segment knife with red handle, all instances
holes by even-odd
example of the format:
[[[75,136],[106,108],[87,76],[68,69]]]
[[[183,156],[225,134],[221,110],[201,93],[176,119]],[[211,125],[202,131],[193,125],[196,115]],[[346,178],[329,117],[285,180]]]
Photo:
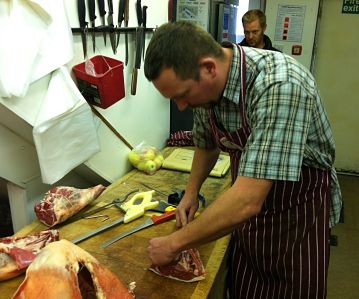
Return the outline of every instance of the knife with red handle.
[[[135,227],[107,241],[100,246],[103,248],[105,248],[114,243],[138,231],[153,225],[156,225],[170,220],[175,218],[175,215],[176,209],[171,207],[171,209],[163,214],[159,216],[155,215],[152,216],[138,226]]]

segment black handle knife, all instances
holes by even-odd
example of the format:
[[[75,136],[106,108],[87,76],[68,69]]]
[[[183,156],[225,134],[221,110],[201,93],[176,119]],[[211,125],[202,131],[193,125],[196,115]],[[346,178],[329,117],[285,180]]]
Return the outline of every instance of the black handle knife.
[[[108,10],[109,10],[107,18],[107,22],[109,27],[110,27],[110,40],[112,49],[114,54],[116,54],[117,50],[116,49],[116,40],[115,31],[113,30],[114,26],[113,21],[113,1],[111,0],[107,0],[108,6]]]
[[[97,0],[99,11],[101,17],[104,17],[106,15],[105,6],[104,0]]]
[[[146,28],[147,18],[147,10],[148,6],[143,6],[142,13],[142,24],[144,28]]]
[[[101,26],[102,28],[105,27],[105,14],[106,16],[105,5],[104,0],[97,0],[97,2],[101,19]],[[106,47],[106,31],[103,31],[104,43]]]
[[[77,3],[78,15],[80,28],[82,29],[81,34],[81,35],[83,50],[84,57],[86,60],[87,56],[87,47],[86,34],[85,30],[87,26],[87,23],[85,17],[86,16],[85,1],[83,0],[78,0]]]
[[[136,5],[136,14],[137,16],[138,26],[141,26],[143,21],[142,16],[142,9],[141,0],[137,0]]]
[[[119,4],[118,21],[118,28],[121,28],[122,22],[124,21],[125,17],[125,4],[126,4],[125,0],[120,0]],[[118,31],[117,36],[116,48],[117,47],[118,47],[120,36],[120,31]]]
[[[125,0],[120,0],[119,5],[118,21],[119,27],[120,27],[125,18],[124,13],[125,15],[125,4],[126,4]]]
[[[88,4],[89,16],[92,29],[93,27],[92,35],[93,51],[95,52],[96,45],[95,42],[95,21],[96,17],[95,12],[95,0],[88,0]]]
[[[88,4],[89,16],[91,23],[92,24],[94,24],[94,20],[96,19],[95,10],[95,0],[88,0]],[[93,25],[92,27],[94,27]]]
[[[143,27],[142,38],[142,46],[141,44],[142,50],[142,54],[144,60],[145,50],[145,44],[146,32],[147,14],[147,10],[148,6],[143,6],[142,11],[142,23]]]
[[[78,0],[77,3],[78,10],[78,14],[79,20],[80,28],[85,28],[87,25],[87,23],[85,19],[86,14],[85,1],[83,0]]]
[[[125,27],[128,27],[129,17],[129,0],[125,0],[125,8],[124,19],[124,23]],[[126,67],[128,63],[128,34],[126,30],[125,32],[125,63]]]

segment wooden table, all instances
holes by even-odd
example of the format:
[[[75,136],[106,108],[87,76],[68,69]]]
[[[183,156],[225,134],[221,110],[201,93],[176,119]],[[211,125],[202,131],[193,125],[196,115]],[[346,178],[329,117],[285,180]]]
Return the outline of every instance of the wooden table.
[[[229,237],[227,236],[198,248],[207,272],[206,279],[200,282],[190,283],[181,282],[159,276],[148,270],[150,263],[146,250],[150,239],[156,236],[172,233],[176,228],[174,220],[145,229],[123,239],[104,249],[100,247],[103,242],[141,223],[145,220],[146,215],[130,223],[117,226],[78,244],[82,248],[86,250],[111,270],[126,284],[135,281],[136,285],[135,293],[137,299],[174,298],[196,298],[200,299],[207,298],[224,298],[224,283],[226,267],[225,263]],[[155,175],[150,176],[136,170],[132,171],[117,181],[110,185],[107,190],[92,204],[98,206],[123,196],[134,189],[148,190],[140,183],[144,183],[167,194],[173,193],[173,188],[183,190],[189,177],[188,173],[160,169]],[[98,213],[107,215],[111,218],[104,223],[102,218],[92,219],[83,219],[76,222],[59,227],[60,233],[60,238],[71,240],[80,235],[116,219],[123,215],[115,206]],[[223,178],[208,178],[205,182],[201,191],[204,195],[208,205],[219,194],[230,186],[230,173]],[[16,278],[0,283],[0,295],[2,299],[11,298],[24,278],[24,274]],[[42,223],[37,220],[16,233],[22,235],[47,229]],[[158,199],[167,200],[166,196],[157,193],[154,198]],[[164,150],[165,157],[172,148],[168,148]]]

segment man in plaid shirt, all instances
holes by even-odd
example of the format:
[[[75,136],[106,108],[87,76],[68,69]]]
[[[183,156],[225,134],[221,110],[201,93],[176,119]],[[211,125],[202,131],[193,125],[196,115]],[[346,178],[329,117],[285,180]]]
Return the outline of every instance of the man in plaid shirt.
[[[194,112],[193,140],[196,147],[191,173],[183,198],[176,212],[177,226],[182,228],[167,236],[151,239],[148,250],[153,263],[158,265],[170,263],[182,250],[200,245],[231,233],[229,260],[228,298],[325,298],[329,257],[329,229],[339,221],[341,206],[341,195],[336,173],[333,166],[335,155],[334,141],[327,116],[314,79],[310,72],[289,56],[278,52],[239,46],[231,43],[218,44],[207,32],[190,22],[178,22],[163,25],[157,30],[147,49],[145,63],[145,75],[165,97],[175,101],[180,110],[190,107]],[[215,164],[221,150],[228,152],[231,158],[232,186],[215,200],[200,216],[194,219],[198,204],[197,196],[204,181]]]

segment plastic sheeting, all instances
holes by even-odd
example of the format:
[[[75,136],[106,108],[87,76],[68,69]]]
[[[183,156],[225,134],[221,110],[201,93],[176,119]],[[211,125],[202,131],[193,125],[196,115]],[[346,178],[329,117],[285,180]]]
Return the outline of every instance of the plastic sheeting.
[[[40,164],[42,179],[44,183],[52,184],[60,179],[74,168],[85,161],[94,154],[100,150],[100,148],[94,123],[93,115],[89,106],[74,83],[67,69],[63,67],[53,72],[50,82],[46,97],[43,102],[35,124],[33,130],[33,134],[36,148]]]

